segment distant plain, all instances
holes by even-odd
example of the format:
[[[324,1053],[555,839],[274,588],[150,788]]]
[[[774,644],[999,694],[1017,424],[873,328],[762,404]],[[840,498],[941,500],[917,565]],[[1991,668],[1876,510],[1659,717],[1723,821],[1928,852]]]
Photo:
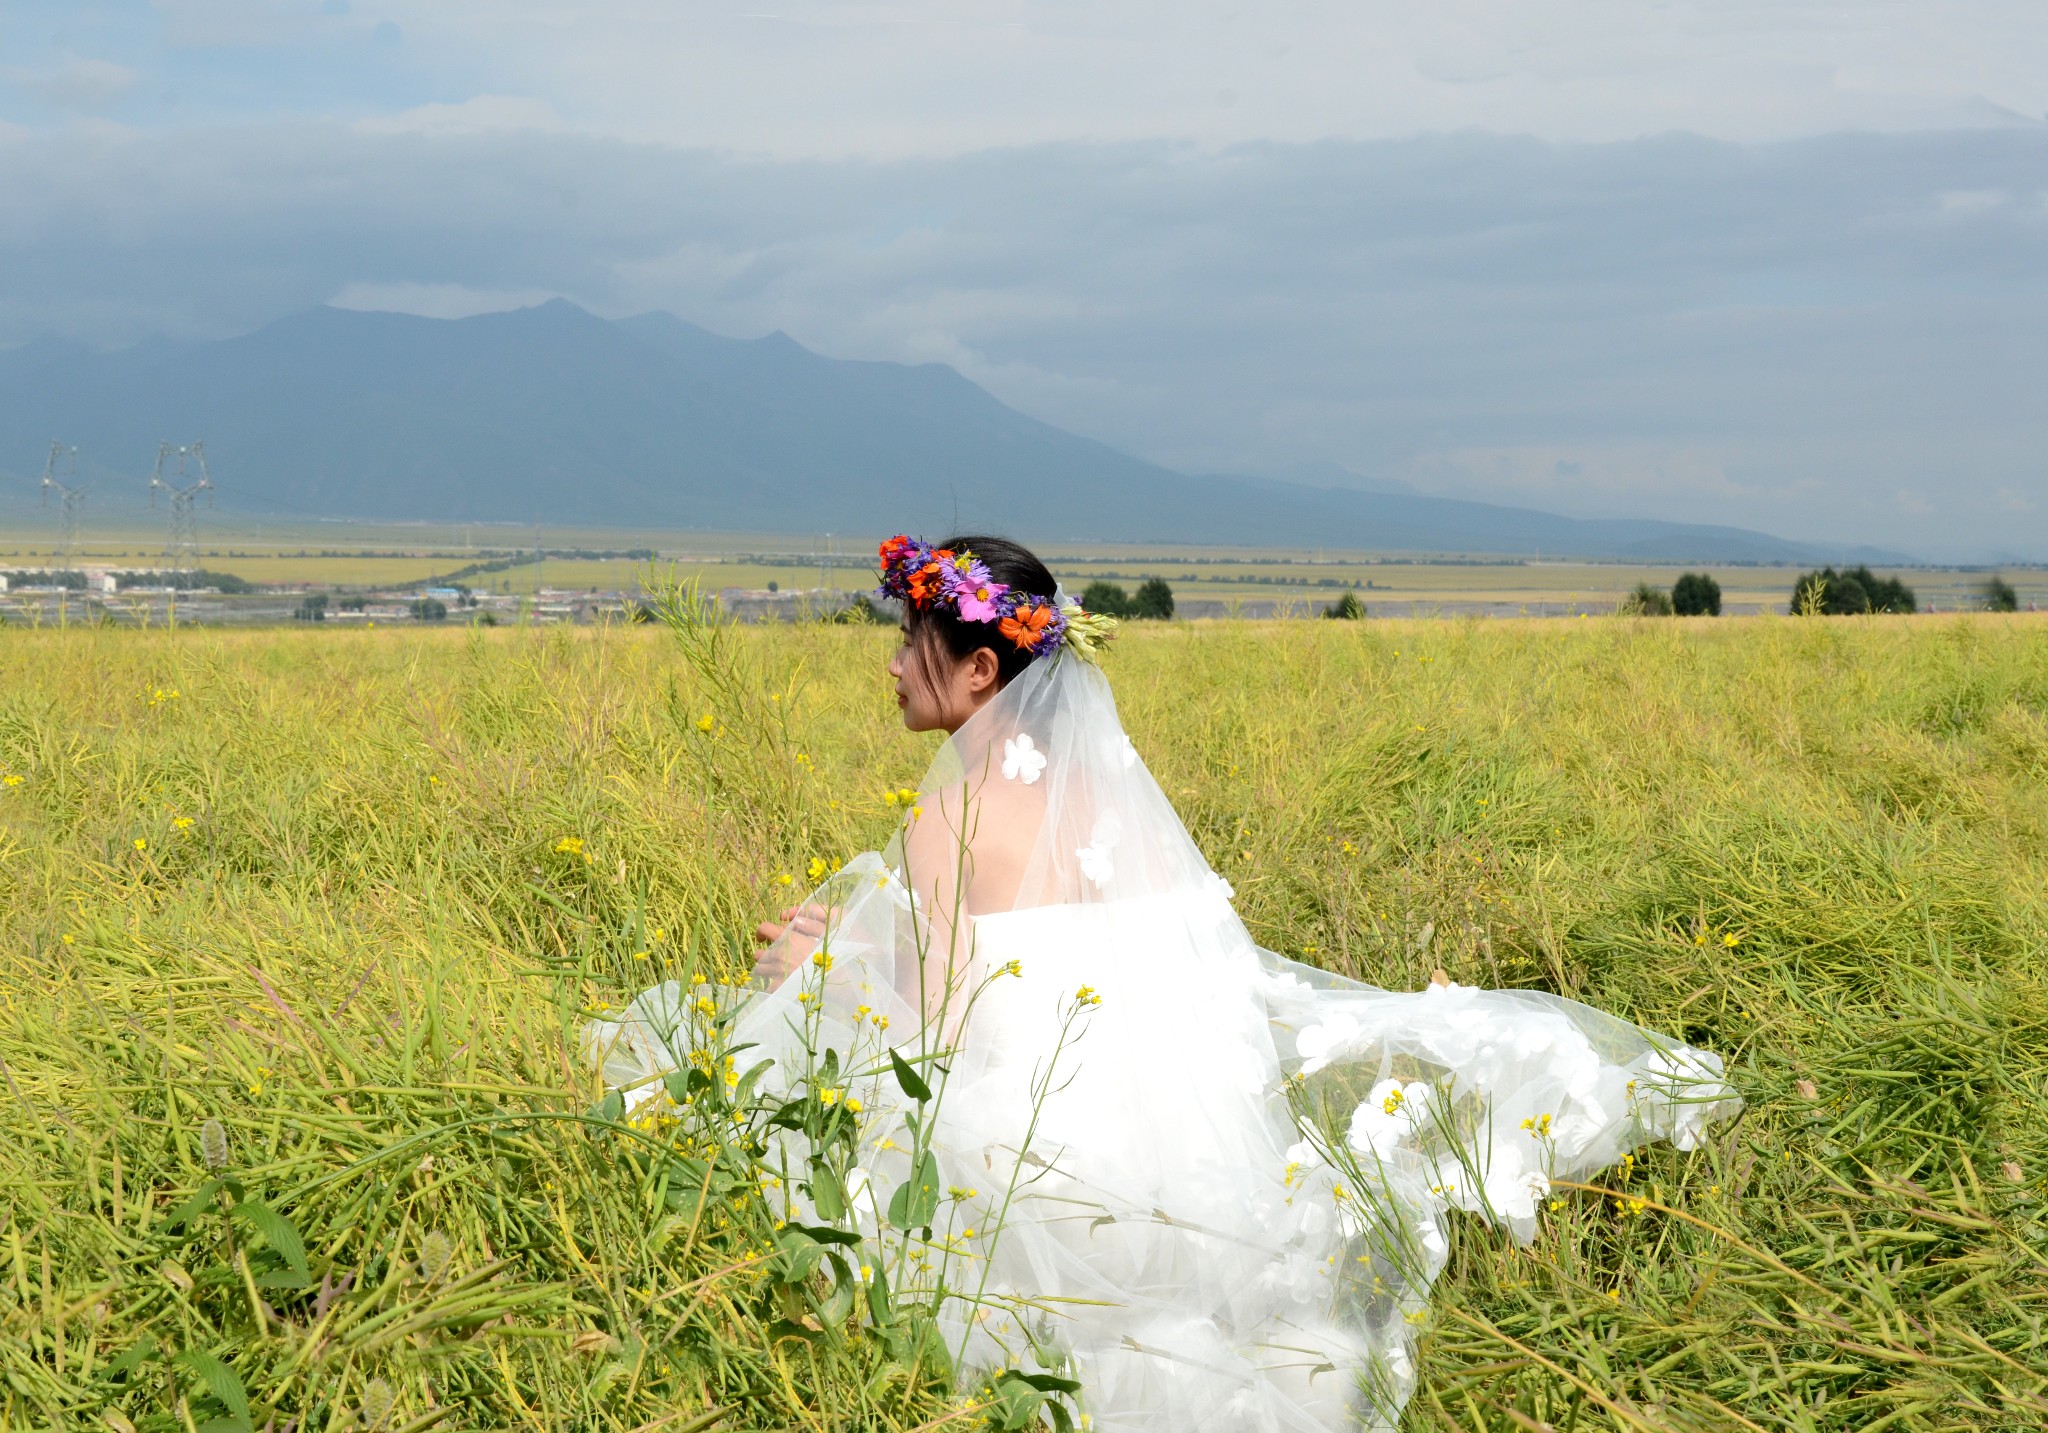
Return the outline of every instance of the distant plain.
[[[871,587],[873,537],[477,524],[259,523],[235,514],[212,521],[202,511],[195,565],[258,583],[343,591],[405,586],[539,547],[551,556],[459,579],[479,591],[507,594],[635,590],[655,569],[701,579],[707,589],[809,593],[833,599]],[[1355,589],[1373,616],[1566,615],[1612,611],[1640,582],[1666,588],[1685,570],[1707,571],[1721,584],[1727,615],[1785,610],[1799,567],[1775,565],[1638,563],[1450,554],[1187,545],[1125,545],[1053,540],[1035,544],[1070,590],[1102,578],[1130,587],[1152,576],[1167,580],[1187,616],[1309,615]],[[103,532],[82,531],[75,554],[76,564],[151,568],[163,563],[164,529],[125,525]],[[1901,568],[1924,610],[1954,611],[1975,605],[1989,572],[1974,568]],[[35,569],[55,561],[57,534],[52,526],[18,526],[0,533],[0,569]],[[2004,568],[2023,605],[2048,605],[2048,567]],[[652,550],[654,561],[551,554]]]

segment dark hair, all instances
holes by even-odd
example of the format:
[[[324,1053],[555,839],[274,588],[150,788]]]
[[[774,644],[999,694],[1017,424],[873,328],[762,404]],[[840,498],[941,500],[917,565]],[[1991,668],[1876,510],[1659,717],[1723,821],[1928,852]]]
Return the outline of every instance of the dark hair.
[[[988,647],[997,655],[998,688],[1006,685],[1034,661],[1034,655],[1002,637],[997,623],[965,621],[950,609],[905,605],[905,623],[909,645],[919,653],[924,682],[936,693],[937,678],[926,658],[943,651],[956,661],[969,657],[979,648]],[[986,566],[994,580],[1014,591],[1051,601],[1056,584],[1052,573],[1036,555],[1020,544],[997,536],[965,534],[950,537],[933,546],[954,551],[968,550]]]

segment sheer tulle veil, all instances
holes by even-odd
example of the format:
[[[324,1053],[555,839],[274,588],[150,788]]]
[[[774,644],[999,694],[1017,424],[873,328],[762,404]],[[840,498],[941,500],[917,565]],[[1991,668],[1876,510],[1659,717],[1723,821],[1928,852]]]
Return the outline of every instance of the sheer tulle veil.
[[[823,951],[775,989],[720,993],[734,1040],[777,1062],[764,1079],[816,1082],[823,1050],[862,1123],[858,1159],[822,1209],[798,1179],[775,1191],[797,1218],[838,1220],[878,1244],[904,1286],[947,1264],[958,1298],[942,1320],[963,1381],[997,1368],[1054,1359],[1083,1383],[1082,1404],[1099,1430],[1298,1430],[1393,1426],[1415,1380],[1413,1341],[1447,1250],[1447,1211],[1462,1209],[1528,1240],[1553,1180],[1582,1178],[1655,1138],[1689,1148],[1740,1106],[1717,1059],[1553,994],[1438,985],[1403,994],[1350,982],[1261,950],[1123,727],[1104,671],[1065,651],[1031,663],[942,745],[890,847],[854,858],[809,897],[831,915]],[[702,1048],[690,1011],[703,994],[669,985],[645,991],[619,1020],[594,1023],[586,1038],[609,1083],[639,1098]],[[784,1131],[783,1165],[808,1168],[801,1137]]]

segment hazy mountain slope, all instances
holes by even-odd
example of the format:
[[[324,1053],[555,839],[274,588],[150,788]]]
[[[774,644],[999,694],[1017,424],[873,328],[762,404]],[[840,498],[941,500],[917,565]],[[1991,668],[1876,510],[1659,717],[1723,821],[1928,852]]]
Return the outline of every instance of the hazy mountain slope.
[[[777,333],[755,341],[723,338],[662,313],[612,323],[562,302],[455,321],[321,308],[238,338],[206,344],[155,343],[108,356],[48,342],[0,355],[0,469],[16,475],[0,511],[21,510],[52,436],[80,446],[81,467],[110,508],[139,503],[158,439],[205,438],[222,505],[251,513],[863,533],[892,526],[932,532],[955,523],[1051,540],[1103,539],[1738,560],[1805,560],[1813,549],[1744,530],[1633,520],[1586,520],[1416,494],[1175,473],[1017,413],[949,367],[828,359]]]

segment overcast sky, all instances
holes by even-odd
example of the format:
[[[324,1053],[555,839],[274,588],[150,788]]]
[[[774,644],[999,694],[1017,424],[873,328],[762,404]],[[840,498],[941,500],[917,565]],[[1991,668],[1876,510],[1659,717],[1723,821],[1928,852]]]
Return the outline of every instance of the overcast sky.
[[[0,347],[50,334],[102,345],[233,334],[323,301],[455,316],[563,295],[607,315],[662,307],[724,333],[782,331],[835,356],[948,361],[1024,411],[1186,470],[1270,472],[1333,463],[1435,492],[1594,512],[1734,522],[1794,536],[1876,542],[1931,556],[2048,555],[2048,8],[2037,0],[1317,0],[1061,0],[548,4],[535,0],[10,0],[0,11]]]

